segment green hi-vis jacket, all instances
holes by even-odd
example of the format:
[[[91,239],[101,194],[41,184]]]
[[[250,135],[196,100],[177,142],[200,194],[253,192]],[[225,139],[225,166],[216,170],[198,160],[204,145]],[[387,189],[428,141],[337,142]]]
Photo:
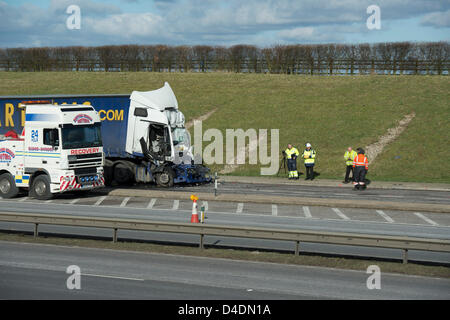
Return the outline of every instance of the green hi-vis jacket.
[[[305,149],[303,152],[302,157],[304,159],[304,163],[307,164],[313,164],[315,163],[315,159],[316,153],[313,149],[310,149],[309,151]]]
[[[294,154],[297,158],[299,155],[299,150],[298,152],[297,148],[293,147],[290,149],[286,149],[285,151],[287,158],[288,159],[292,159],[292,157]]]
[[[346,151],[344,155],[344,159],[346,160],[346,165],[349,166],[353,165],[353,160],[357,155],[356,151],[352,150],[351,152]]]

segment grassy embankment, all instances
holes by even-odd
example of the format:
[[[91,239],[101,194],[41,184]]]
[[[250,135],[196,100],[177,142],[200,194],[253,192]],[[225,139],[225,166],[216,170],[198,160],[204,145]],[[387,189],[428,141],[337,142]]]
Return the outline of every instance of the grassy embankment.
[[[317,162],[316,171],[320,173],[319,178],[329,178],[342,179],[344,169],[343,154],[348,146],[363,147],[375,142],[406,115],[415,112],[416,116],[397,140],[387,146],[371,166],[368,177],[373,180],[431,182],[450,183],[450,78],[446,76],[341,76],[328,77],[310,76],[212,73],[207,74],[189,73],[62,73],[58,72],[26,73],[0,72],[0,95],[108,93],[129,93],[133,90],[147,91],[161,87],[165,80],[169,82],[175,92],[181,109],[189,120],[204,114],[213,109],[218,109],[203,125],[203,129],[218,128],[224,133],[226,128],[280,129],[280,148],[284,149],[288,141],[301,149],[306,142],[310,142],[317,151]],[[232,174],[239,175],[259,175],[259,165],[243,165]],[[222,166],[210,166],[215,171]]]

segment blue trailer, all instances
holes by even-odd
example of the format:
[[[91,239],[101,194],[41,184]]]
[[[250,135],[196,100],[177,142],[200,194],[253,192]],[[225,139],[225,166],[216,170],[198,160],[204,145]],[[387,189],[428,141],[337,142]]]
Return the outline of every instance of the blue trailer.
[[[155,182],[159,185],[169,187],[176,183],[202,183],[211,181],[208,168],[202,165],[194,164],[190,142],[189,134],[184,125],[184,116],[178,109],[178,105],[175,95],[167,82],[163,87],[154,91],[143,92],[133,91],[131,95],[123,94],[99,95],[47,95],[25,96],[0,96],[0,135],[11,134],[21,134],[25,121],[25,106],[20,103],[29,100],[48,100],[52,103],[59,104],[81,104],[93,106],[98,113],[101,121],[103,148],[105,156],[105,173],[106,183],[128,184],[135,182]]]

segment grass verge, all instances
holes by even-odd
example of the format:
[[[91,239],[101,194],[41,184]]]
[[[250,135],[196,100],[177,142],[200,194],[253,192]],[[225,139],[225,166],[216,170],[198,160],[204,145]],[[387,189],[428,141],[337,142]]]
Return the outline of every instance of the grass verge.
[[[78,94],[129,93],[133,90],[145,91],[160,88],[167,80],[176,94],[180,108],[185,113],[187,121],[218,109],[203,125],[203,131],[212,128],[219,129],[225,139],[226,129],[279,129],[280,152],[289,142],[301,150],[306,142],[310,142],[317,152],[317,163],[315,169],[320,174],[319,178],[342,179],[345,172],[344,153],[348,146],[363,147],[374,143],[391,128],[396,127],[403,117],[414,112],[416,116],[398,138],[387,146],[370,167],[368,179],[375,180],[413,182],[429,182],[450,183],[450,150],[447,146],[450,139],[450,76],[308,76],[265,74],[208,73],[100,72],[0,72],[0,95]],[[246,164],[239,167],[232,175],[259,176],[261,165]],[[223,165],[210,165],[213,172],[222,170]],[[212,142],[204,141],[203,150]],[[299,169],[304,173],[304,167],[299,161]],[[4,108],[0,105],[0,117]]]
[[[298,257],[293,254],[273,252],[227,249],[208,248],[201,250],[196,247],[187,246],[165,245],[142,242],[138,242],[120,241],[114,244],[113,241],[72,238],[66,238],[43,236],[35,238],[31,235],[23,234],[0,233],[0,241],[9,241],[30,243],[37,244],[45,244],[80,247],[133,251],[140,252],[169,254],[204,257],[275,263],[309,266],[313,266],[353,270],[364,271],[371,265],[379,265],[381,272],[434,277],[450,278],[450,267],[443,266],[427,265],[409,262],[406,266],[400,262],[371,259],[347,258],[307,254],[301,254]]]

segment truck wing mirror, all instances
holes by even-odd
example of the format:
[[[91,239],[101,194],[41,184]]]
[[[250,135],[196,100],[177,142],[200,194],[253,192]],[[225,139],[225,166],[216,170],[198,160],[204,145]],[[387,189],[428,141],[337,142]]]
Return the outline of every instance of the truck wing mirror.
[[[59,140],[58,131],[57,129],[53,129],[49,131],[49,141],[51,146],[55,147],[59,146]]]

